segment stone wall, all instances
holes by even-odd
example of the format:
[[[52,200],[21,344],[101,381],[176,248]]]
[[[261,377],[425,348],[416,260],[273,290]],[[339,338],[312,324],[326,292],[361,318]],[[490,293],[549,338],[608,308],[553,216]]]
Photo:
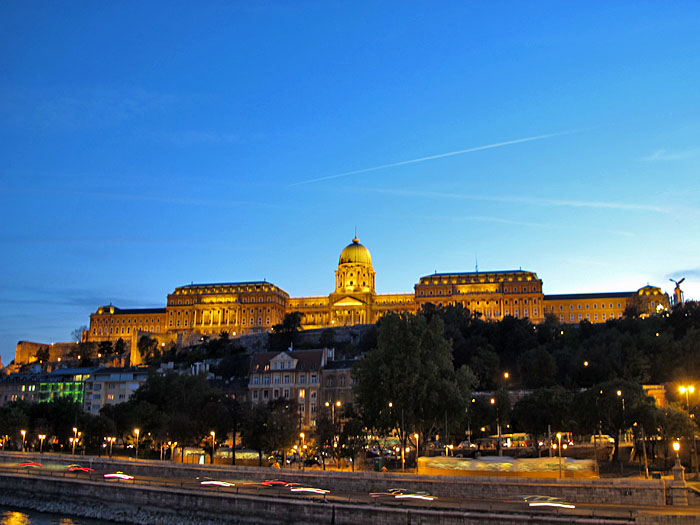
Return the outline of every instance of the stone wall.
[[[172,462],[115,460],[94,457],[78,458],[69,455],[5,453],[0,453],[0,462],[8,463],[31,460],[46,463],[61,463],[66,465],[77,462],[85,466],[90,466],[100,472],[120,470],[135,476],[151,476],[178,479],[192,479],[205,476],[217,479],[246,479],[250,481],[260,481],[273,478],[329,489],[338,492],[359,493],[380,492],[392,487],[401,487],[411,490],[426,491],[437,497],[464,497],[472,499],[502,500],[521,495],[533,494],[558,497],[576,503],[613,504],[644,506],[663,506],[667,504],[665,480],[621,479],[544,480],[520,478],[480,477],[419,476],[412,474],[363,472],[355,473],[329,471],[285,469],[279,470],[269,468],[185,465]]]
[[[314,501],[229,494],[211,494],[186,490],[144,486],[125,483],[90,482],[67,479],[49,479],[0,474],[0,504],[62,514],[128,523],[197,525],[202,524],[218,525],[227,523],[272,525],[277,524],[299,525],[304,524],[363,525],[370,523],[381,525],[396,525],[402,523],[414,525],[439,523],[443,525],[511,524],[594,523],[614,525],[634,524],[635,519],[594,519],[589,517],[561,516],[557,514],[535,516],[517,512],[460,511],[403,507],[397,508],[374,505],[348,504],[319,500]]]

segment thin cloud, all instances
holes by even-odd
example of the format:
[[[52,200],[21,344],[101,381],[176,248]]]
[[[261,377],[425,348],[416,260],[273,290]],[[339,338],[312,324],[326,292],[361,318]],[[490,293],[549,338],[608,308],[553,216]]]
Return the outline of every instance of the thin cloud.
[[[569,131],[540,135],[485,145],[423,157],[392,163],[356,170],[341,173],[297,182],[290,184],[290,186],[297,186],[341,178],[353,175],[376,171],[384,169],[412,164],[479,151],[491,149],[522,143],[546,139],[580,132],[582,130],[571,130]]]
[[[548,230],[565,230],[569,231],[574,230],[587,232],[588,231],[600,232],[602,230],[592,228],[550,223],[542,223],[505,219],[500,217],[482,216],[467,216],[455,217],[451,216],[439,217],[430,217],[424,216],[423,219],[456,220],[478,222],[486,222],[500,224],[505,224],[511,226],[520,226],[530,228],[536,228]],[[605,230],[610,234],[628,237],[633,237],[636,235],[628,231],[613,230]]]
[[[59,194],[118,200],[147,201],[158,202],[169,204],[229,208],[243,206],[252,206],[256,207],[284,209],[285,206],[259,201],[246,201],[242,200],[230,201],[219,201],[203,199],[197,199],[142,193],[126,193],[104,192],[77,191],[43,188],[39,189],[35,188],[26,188],[21,190],[21,193],[28,193],[43,194],[48,192],[54,195]],[[0,192],[8,192],[13,191],[0,188]]]
[[[695,149],[690,149],[674,151],[670,151],[665,149],[660,149],[655,151],[651,154],[641,158],[642,161],[650,162],[671,161],[683,160],[695,157],[700,153],[700,148],[693,148]]]
[[[683,278],[691,278],[700,279],[700,268],[696,268],[694,269],[690,269],[674,271],[674,272],[667,275],[666,278],[671,279],[679,280]]]
[[[180,147],[195,146],[213,146],[237,144],[244,142],[241,136],[233,133],[225,133],[210,131],[188,130],[190,131],[181,131],[157,133],[146,135],[153,141]]]
[[[525,197],[491,196],[471,195],[465,194],[409,190],[374,188],[364,188],[364,191],[410,197],[453,199],[528,204],[530,205],[552,207],[550,206],[564,207],[587,208],[615,209],[633,211],[645,211],[657,213],[670,213],[670,211],[662,207],[653,205],[620,203],[616,202],[580,201],[561,199],[542,199]]]

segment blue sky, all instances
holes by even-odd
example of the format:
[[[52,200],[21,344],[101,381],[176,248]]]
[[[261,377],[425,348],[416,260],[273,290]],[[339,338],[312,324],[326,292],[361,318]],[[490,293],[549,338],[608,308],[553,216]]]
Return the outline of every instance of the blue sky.
[[[329,294],[339,254],[356,231],[373,255],[379,293],[410,292],[420,276],[434,272],[473,271],[477,257],[480,271],[524,268],[539,273],[547,293],[633,290],[650,283],[671,292],[670,278],[686,277],[686,297],[700,299],[700,4],[693,2],[279,2],[184,3],[4,2],[0,6],[0,353],[8,364],[18,340],[65,341],[102,304],[130,307],[164,306],[167,293],[186,283],[268,279],[295,296]]]

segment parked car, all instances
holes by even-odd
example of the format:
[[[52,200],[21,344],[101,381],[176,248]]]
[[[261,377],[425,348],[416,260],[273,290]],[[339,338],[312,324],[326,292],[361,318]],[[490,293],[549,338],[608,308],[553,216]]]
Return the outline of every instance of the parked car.
[[[599,444],[607,445],[608,444],[614,444],[615,441],[614,438],[609,435],[603,434],[598,434],[600,435],[595,435],[591,436],[590,441],[591,444],[594,444],[596,442]]]

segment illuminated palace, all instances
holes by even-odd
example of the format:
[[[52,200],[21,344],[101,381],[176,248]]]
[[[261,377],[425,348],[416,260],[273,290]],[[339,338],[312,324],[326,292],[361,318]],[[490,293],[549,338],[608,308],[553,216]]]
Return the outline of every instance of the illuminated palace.
[[[632,302],[646,314],[669,308],[669,297],[658,288],[647,286],[633,292],[622,292],[591,294],[543,295],[542,281],[534,272],[519,270],[514,271],[437,273],[420,278],[412,293],[392,294],[377,294],[375,290],[375,275],[369,250],[355,238],[341,253],[335,275],[335,290],[326,296],[293,297],[277,286],[266,281],[188,285],[176,288],[168,297],[166,307],[154,309],[122,309],[112,306],[101,307],[90,316],[90,325],[84,336],[85,341],[115,341],[120,338],[134,345],[137,333],[157,334],[159,341],[203,334],[218,334],[225,331],[234,336],[268,332],[290,312],[301,312],[303,329],[374,323],[388,313],[415,313],[423,304],[448,305],[460,304],[486,321],[498,321],[505,317],[528,318],[535,323],[544,322],[545,315],[553,314],[563,323],[577,323],[583,320],[598,323],[620,317]]]

